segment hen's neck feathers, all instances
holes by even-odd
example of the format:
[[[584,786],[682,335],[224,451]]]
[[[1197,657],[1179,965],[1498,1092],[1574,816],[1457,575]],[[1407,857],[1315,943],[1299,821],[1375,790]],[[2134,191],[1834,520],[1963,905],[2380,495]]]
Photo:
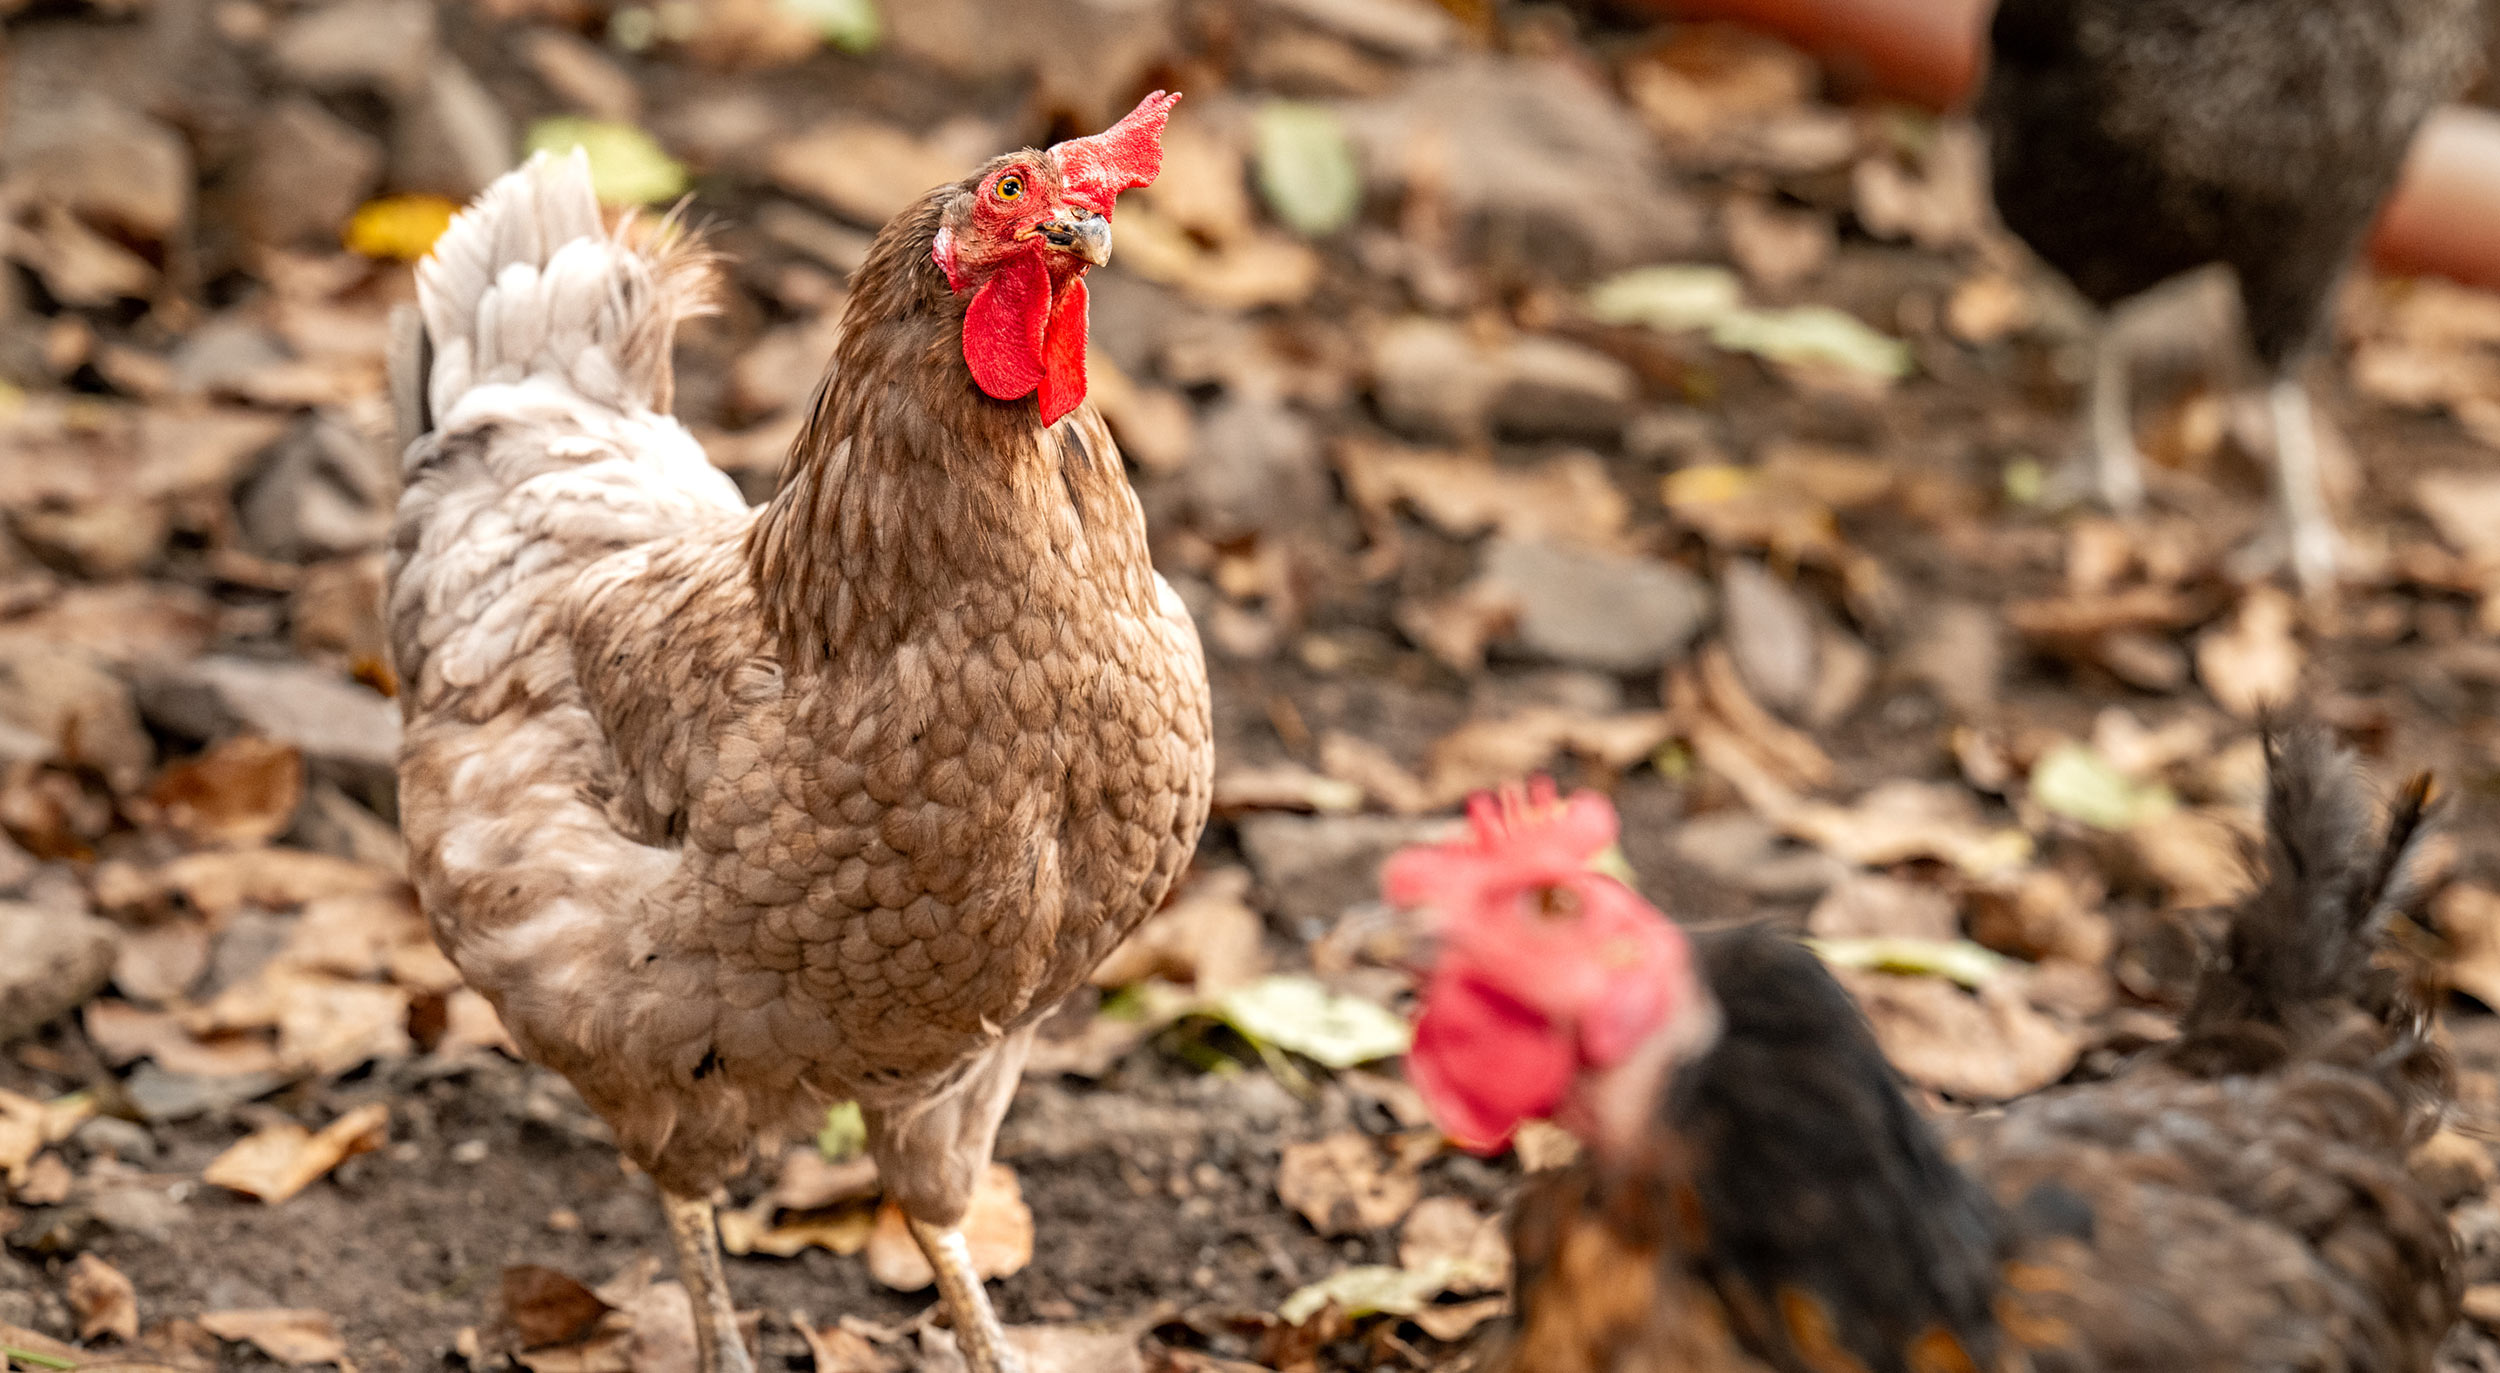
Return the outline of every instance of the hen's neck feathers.
[[[1153,596],[1142,532],[1116,454],[1087,410],[1046,431],[1032,397],[1002,402],[979,391],[963,358],[961,338],[966,306],[930,257],[945,205],[961,185],[935,190],[885,226],[855,276],[834,358],[784,467],[780,489],[749,531],[746,557],[767,617],[793,664],[818,667],[854,654],[880,655],[906,639],[930,615],[960,605],[967,583],[1008,581],[1027,602],[1078,582],[1122,599]]]

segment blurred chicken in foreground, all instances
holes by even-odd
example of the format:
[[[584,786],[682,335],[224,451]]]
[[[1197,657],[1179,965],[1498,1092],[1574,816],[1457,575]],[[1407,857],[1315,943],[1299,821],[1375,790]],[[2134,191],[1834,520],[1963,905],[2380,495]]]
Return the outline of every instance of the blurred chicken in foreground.
[[[2433,1125],[2445,1075],[2417,1016],[2370,965],[2383,913],[2406,897],[2406,860],[2422,830],[2426,782],[2403,795],[2380,838],[2355,764],[2321,734],[2302,731],[2272,746],[2265,884],[2238,909],[2175,1044],[2110,1081],[2044,1093],[1983,1116],[1932,1126],[1908,1103],[1852,1001],[1809,951],[1778,935],[1751,929],[1690,939],[1625,886],[1588,868],[1616,832],[1612,809],[1597,795],[1478,798],[1473,841],[1402,853],[1386,873],[1392,902],[1429,911],[1439,938],[1408,1069],[1447,1132],[1474,1149],[1498,1150],[1524,1118],[1550,1117],[1583,1139],[1583,1162],[1532,1180],[1513,1220],[1517,1314],[1488,1365],[1502,1373],[1718,1373],[1724,1371],[2231,1370],[2426,1368],[2456,1309],[2457,1281],[2447,1219],[2405,1162]]]
[[[2187,271],[2219,262],[2237,273],[2249,337],[2269,379],[2278,497],[2292,570],[2307,591],[2333,584],[2340,550],[2323,487],[2315,425],[2301,370],[2327,335],[2336,285],[2362,243],[2422,120],[2465,82],[2481,52],[2480,0],[2002,0],[1992,23],[1990,70],[1977,108],[1990,140],[1994,198],[2007,225],[2092,301],[2107,308]],[[2124,513],[2140,506],[2144,490],[2130,416],[2120,330],[2103,328],[2086,401],[2089,462],[2102,499]]]

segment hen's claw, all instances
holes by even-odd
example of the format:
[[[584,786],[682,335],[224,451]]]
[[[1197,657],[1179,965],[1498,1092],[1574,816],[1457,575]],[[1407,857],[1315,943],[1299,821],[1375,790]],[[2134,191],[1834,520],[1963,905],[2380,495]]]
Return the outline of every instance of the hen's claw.
[[[691,1299],[697,1345],[698,1373],[755,1373],[755,1367],[740,1333],[720,1262],[714,1207],[708,1198],[681,1196],[663,1190],[662,1201],[677,1254],[681,1279]]]
[[[957,1346],[970,1373],[1024,1373],[1022,1360],[1007,1342],[1003,1328],[972,1265],[967,1243],[960,1229],[935,1226],[907,1217],[907,1226],[933,1268],[940,1295],[952,1318]]]

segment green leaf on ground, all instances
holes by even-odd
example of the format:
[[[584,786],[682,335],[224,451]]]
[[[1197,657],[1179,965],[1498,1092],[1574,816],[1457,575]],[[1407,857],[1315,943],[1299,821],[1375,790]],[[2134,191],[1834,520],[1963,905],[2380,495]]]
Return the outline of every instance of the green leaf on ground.
[[[1301,102],[1273,101],[1260,110],[1255,125],[1256,180],[1271,211],[1288,226],[1308,237],[1321,237],[1347,226],[1359,212],[1362,196],[1361,179],[1353,148],[1337,115],[1326,107]]]
[[[1380,1005],[1358,998],[1332,993],[1314,979],[1299,975],[1274,975],[1237,988],[1219,999],[1211,1009],[1216,1016],[1253,1042],[1296,1053],[1336,1070],[1405,1053],[1412,1036],[1404,1019]]]
[[[594,189],[602,202],[612,205],[643,205],[675,199],[686,191],[689,181],[684,167],[668,155],[648,133],[631,125],[569,116],[543,119],[532,125],[525,141],[525,153],[544,151],[563,153],[579,146],[588,155]]]

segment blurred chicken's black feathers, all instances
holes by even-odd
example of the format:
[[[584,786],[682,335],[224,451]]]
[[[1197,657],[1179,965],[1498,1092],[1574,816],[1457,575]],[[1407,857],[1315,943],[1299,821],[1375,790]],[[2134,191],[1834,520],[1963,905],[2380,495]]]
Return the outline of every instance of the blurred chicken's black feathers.
[[[2306,725],[2269,733],[2264,870],[2260,886],[2234,910],[2220,955],[2201,977],[2177,1056],[2184,1062],[2251,1072],[2265,1063],[2234,1063],[2223,1047],[2272,1040],[2274,1059],[2298,1050],[2357,1006],[2377,1010],[2384,1000],[2365,986],[2387,914],[2413,900],[2410,859],[2429,830],[2429,779],[2419,776],[2396,798],[2383,831],[2374,822],[2374,806],[2355,760],[2321,727]]]

